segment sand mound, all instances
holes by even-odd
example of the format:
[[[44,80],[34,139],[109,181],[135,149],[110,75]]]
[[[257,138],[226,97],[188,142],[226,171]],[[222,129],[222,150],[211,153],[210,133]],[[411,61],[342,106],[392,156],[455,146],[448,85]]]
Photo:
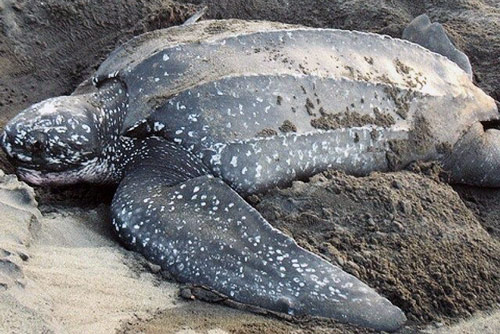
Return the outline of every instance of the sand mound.
[[[370,176],[358,178],[335,172],[328,172],[314,176],[309,183],[295,182],[291,188],[272,191],[265,195],[256,207],[275,226],[291,235],[304,247],[320,254],[370,285],[404,310],[411,321],[422,323],[441,320],[445,318],[467,316],[477,310],[495,306],[500,300],[500,244],[484,230],[473,214],[468,210],[450,186],[424,176],[408,172],[385,174],[375,173]]]

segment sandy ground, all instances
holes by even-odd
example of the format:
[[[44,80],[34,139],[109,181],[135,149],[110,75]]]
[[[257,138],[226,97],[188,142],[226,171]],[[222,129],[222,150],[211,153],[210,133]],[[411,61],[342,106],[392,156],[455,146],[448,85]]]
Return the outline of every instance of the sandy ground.
[[[107,206],[91,210],[83,210],[76,208],[55,209],[42,215],[35,204],[33,190],[20,183],[12,176],[0,176],[0,203],[3,218],[0,223],[2,233],[0,268],[0,285],[3,290],[0,294],[0,333],[111,333],[132,315],[142,317],[173,306],[178,292],[177,286],[159,278],[144,268],[146,264],[143,259],[119,246],[110,231],[107,216]]]
[[[0,205],[3,215],[0,226],[3,233],[0,242],[0,333],[163,333],[371,333],[372,331],[329,321],[313,321],[305,323],[294,323],[197,301],[185,301],[179,297],[179,285],[164,279],[156,266],[150,264],[141,257],[121,247],[110,228],[107,205],[85,210],[67,206],[41,205],[42,215],[34,198],[34,191],[11,175],[0,175]],[[443,310],[432,309],[433,300],[439,300],[439,291],[434,290],[432,277],[422,277],[418,283],[408,283],[408,279],[427,275],[420,266],[404,265],[423,257],[422,253],[436,257],[431,265],[440,267],[448,259],[458,271],[444,272],[442,281],[478,270],[459,268],[469,260],[459,260],[451,250],[445,255],[439,254],[451,244],[438,239],[450,238],[453,244],[463,244],[466,238],[472,246],[466,249],[465,258],[473,258],[481,269],[498,270],[499,240],[489,236],[456,195],[448,186],[428,177],[404,172],[360,178],[333,173],[316,176],[308,187],[304,182],[297,182],[289,189],[277,190],[259,198],[257,206],[275,225],[294,236],[304,246],[342,265],[344,269],[353,272],[353,267],[357,268],[359,277],[366,279],[368,265],[366,261],[374,257],[388,261],[402,261],[398,270],[389,270],[381,266],[370,282],[387,295],[387,282],[402,282],[396,285],[405,290],[399,293],[415,305],[404,310],[409,314],[441,316],[431,327],[411,325],[400,333],[412,333],[419,327],[426,333],[471,333],[473,329],[480,333],[496,333],[500,312],[479,315],[450,327],[444,325],[451,319],[444,317]],[[345,249],[333,247],[335,238],[328,237],[333,229],[337,229],[337,238],[344,242],[362,229],[366,235],[383,233],[383,224],[377,220],[391,210],[378,209],[379,216],[374,216],[378,226],[376,232],[369,222],[355,226],[349,223],[361,214],[356,208],[367,208],[366,202],[378,198],[380,204],[392,197],[397,199],[398,189],[392,187],[399,182],[412,189],[405,195],[426,197],[441,196],[432,206],[451,201],[459,211],[445,213],[446,219],[439,218],[438,210],[426,214],[428,208],[416,209],[403,224],[405,232],[398,226],[392,236],[408,236],[396,239],[411,248],[412,235],[428,243],[409,257],[401,250],[392,257],[383,253],[391,250],[391,245],[369,242],[358,243],[372,249],[373,255],[367,255],[362,262],[347,242]],[[474,284],[474,277],[455,283],[454,292],[465,294],[476,288],[483,288],[484,294],[476,297],[476,303],[489,297],[494,302],[499,293],[494,281],[485,279]],[[322,201],[332,201],[328,207],[352,211],[353,215],[347,220],[339,210],[339,217],[328,220],[312,213],[319,211],[307,204],[306,197],[313,197]],[[419,219],[426,220],[437,227],[430,233],[421,233],[428,230],[428,225],[410,225]],[[455,294],[448,297],[456,304],[457,309],[469,305]],[[347,195],[333,191],[339,184],[352,190]],[[326,251],[321,251],[325,245],[315,243],[321,238],[330,241]],[[478,254],[478,250],[490,248],[490,256]],[[288,202],[287,195],[294,193],[295,202]],[[436,298],[425,298],[425,293],[436,293]],[[371,187],[360,187],[360,183],[371,183]],[[309,223],[304,227],[305,214]],[[376,200],[372,207],[379,207]],[[478,306],[472,305],[471,312]]]
[[[362,179],[332,172],[317,176],[309,182],[297,182],[291,188],[272,191],[249,199],[274,225],[296,238],[298,242],[367,282],[404,310],[411,321],[400,333],[412,333],[418,330],[428,333],[500,333],[500,255],[498,214],[500,210],[499,190],[447,185],[439,181],[439,170],[432,165],[413,168],[419,173],[374,174]],[[0,174],[0,333],[237,333],[368,333],[372,331],[326,321],[294,323],[197,301],[186,301],[178,297],[179,285],[163,278],[156,268],[137,255],[122,248],[110,229],[107,207],[113,192],[112,188],[81,186],[58,189],[31,189],[11,176]],[[183,22],[202,2],[210,6],[206,17],[267,19],[314,26],[364,30],[388,34],[397,37],[412,18],[424,12],[444,24],[455,43],[470,57],[476,83],[496,99],[500,99],[500,11],[497,0],[415,1],[403,0],[366,2],[357,0],[332,1],[280,0],[149,1],[129,0],[105,3],[95,0],[58,1],[25,1],[0,0],[0,127],[21,109],[44,98],[69,93],[90,75],[111,50],[133,35]],[[0,169],[13,172],[0,153]]]

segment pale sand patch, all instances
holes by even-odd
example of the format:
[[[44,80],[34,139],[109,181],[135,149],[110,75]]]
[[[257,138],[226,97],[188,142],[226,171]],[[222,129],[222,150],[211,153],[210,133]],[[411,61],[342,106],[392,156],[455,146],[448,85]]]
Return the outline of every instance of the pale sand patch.
[[[451,326],[445,326],[435,329],[430,329],[423,332],[433,334],[496,334],[500,333],[500,309],[493,312],[487,313],[482,313],[474,316],[469,319],[462,320],[458,323]]]
[[[31,259],[25,267],[25,274],[32,280],[34,289],[38,290],[41,303],[50,306],[50,315],[70,333],[112,333],[122,320],[129,319],[132,315],[143,316],[172,306],[172,300],[177,298],[177,285],[164,281],[160,281],[150,273],[132,270],[130,266],[139,265],[138,261],[121,249],[109,244],[109,239],[96,242],[99,238],[88,233],[82,233],[80,238],[65,240],[58,245],[41,243],[32,246]],[[74,225],[85,224],[85,218],[70,216],[63,218],[53,219],[53,223],[59,225],[72,225],[71,229],[80,229]],[[48,227],[47,220],[42,219],[42,228]],[[93,238],[95,243],[91,245],[80,245],[89,243]],[[69,236],[61,233],[62,237],[67,238]],[[55,229],[56,233],[61,231]]]
[[[0,206],[2,210],[0,248],[0,333],[113,333],[123,321],[134,317],[145,318],[158,311],[173,307],[178,293],[177,285],[160,279],[143,268],[146,263],[134,254],[123,249],[112,235],[105,207],[88,211],[73,208],[69,210],[59,209],[42,217],[36,206],[30,188],[11,177],[0,174]]]

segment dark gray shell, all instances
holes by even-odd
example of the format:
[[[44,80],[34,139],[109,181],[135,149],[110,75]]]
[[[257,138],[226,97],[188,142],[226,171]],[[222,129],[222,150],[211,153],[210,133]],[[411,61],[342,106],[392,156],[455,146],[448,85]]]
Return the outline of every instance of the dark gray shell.
[[[308,82],[305,86],[321,78],[345,79],[348,85],[337,90],[348,89],[357,93],[351,104],[356,105],[361,100],[369,101],[368,106],[355,111],[375,118],[375,112],[380,111],[394,118],[391,128],[411,131],[415,127],[414,120],[420,115],[427,118],[430,131],[438,141],[454,144],[459,136],[476,120],[487,120],[496,116],[496,110],[493,100],[487,96],[470,81],[466,73],[446,58],[410,42],[375,34],[331,29],[315,29],[268,22],[226,20],[222,21],[205,21],[189,26],[174,27],[146,34],[133,39],[113,52],[97,71],[94,80],[97,85],[111,77],[118,77],[126,85],[129,96],[129,109],[122,132],[126,132],[144,120],[178,94],[204,84],[221,81],[228,77],[254,77],[256,81],[261,77],[300,75]],[[384,94],[373,98],[371,85],[381,86]],[[331,110],[331,106],[317,104],[316,109]],[[268,124],[258,126],[275,126],[275,120],[271,117]],[[308,127],[312,118],[304,117],[304,121]],[[237,133],[232,139],[242,139]],[[306,96],[312,101],[317,100],[312,96]],[[286,99],[293,98],[284,92]],[[254,96],[259,97],[260,92],[256,91]],[[337,108],[338,113],[346,112]],[[307,109],[307,99],[303,105]]]

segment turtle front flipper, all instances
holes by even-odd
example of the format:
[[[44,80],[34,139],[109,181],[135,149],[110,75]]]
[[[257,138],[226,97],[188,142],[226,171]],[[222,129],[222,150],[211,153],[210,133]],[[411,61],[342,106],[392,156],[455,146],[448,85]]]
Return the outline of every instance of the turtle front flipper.
[[[131,248],[141,253],[149,260],[159,265],[179,281],[208,287],[238,302],[296,316],[307,315],[331,318],[379,330],[392,331],[398,329],[406,320],[403,312],[358,279],[299,246],[290,238],[271,226],[263,217],[223,181],[210,175],[188,176],[182,182],[178,172],[181,168],[175,168],[175,162],[170,161],[168,167],[145,167],[159,164],[153,156],[151,163],[142,163],[140,168],[129,170],[120,184],[112,203],[113,222],[120,238]],[[169,174],[176,169],[176,176]]]

